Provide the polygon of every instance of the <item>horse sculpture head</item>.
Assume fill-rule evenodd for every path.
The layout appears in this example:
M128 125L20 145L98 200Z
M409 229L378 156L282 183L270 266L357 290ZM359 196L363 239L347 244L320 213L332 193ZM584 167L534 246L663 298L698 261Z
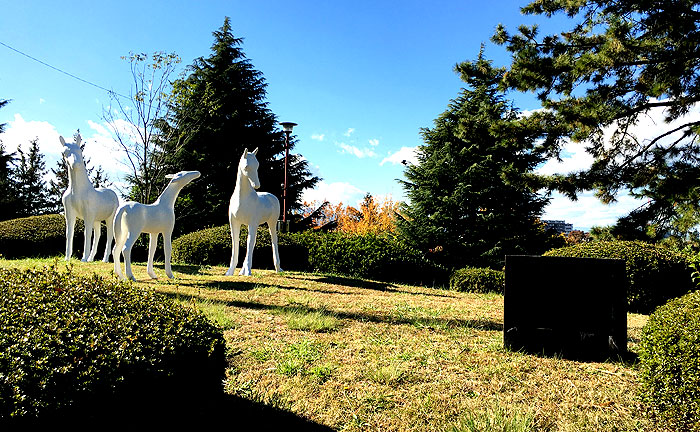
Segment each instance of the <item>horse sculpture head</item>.
M81 146L80 148L81 139L80 135L77 135L75 143L67 143L61 135L59 138L61 143L63 147L62 154L71 169L79 165L84 165Z
M256 157L257 151L258 153L258 148L250 152L249 153L246 147L244 151L239 164L239 173L240 173L247 178L253 188L257 190L260 186L258 174L259 163Z

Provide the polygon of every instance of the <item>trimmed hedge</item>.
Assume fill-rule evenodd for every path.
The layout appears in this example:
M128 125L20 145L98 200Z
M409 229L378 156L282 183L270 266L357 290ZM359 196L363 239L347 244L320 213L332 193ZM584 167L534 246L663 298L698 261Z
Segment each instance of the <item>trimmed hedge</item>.
M15 259L31 257L43 257L64 256L66 240L65 235L65 218L60 213L7 220L0 222L0 256L7 259ZM74 229L73 250L73 257L81 258L83 253L84 235L84 221L78 218ZM132 249L132 261L146 261L148 250L148 236L141 235ZM101 229L101 235L95 259L102 259L106 242L106 227L103 221ZM162 245L162 236L159 236L158 249L155 256L156 260L163 260Z
M469 267L456 270L452 275L450 279L450 289L458 291L480 293L496 293L503 294L505 285L505 272L486 268L473 268Z
M50 268L23 271L0 268L0 423L14 427L70 419L104 418L135 413L161 415L158 410L185 401L191 406L193 400L204 399L213 392L221 392L226 364L224 334L198 311L178 305L153 291L114 281L107 281L97 276L82 277Z
M612 258L623 259L626 264L626 272L629 283L627 293L629 311L647 314L651 312L659 306L664 304L670 299L684 295L695 288L692 281L688 258L684 255L659 246L652 245L639 241L602 241L596 242L583 243L549 251L543 255L548 256L580 257L597 258Z
M651 316L643 329L639 347L640 375L642 398L655 418L670 430L683 431L700 431L700 290L673 300L656 310Z
M0 253L4 258L11 259L30 257L40 257L55 256L65 254L65 234L66 226L64 216L59 214L49 214L51 215L35 216L8 220L0 222ZM77 220L74 239L74 254L82 253L84 225L82 220ZM101 244L104 249L104 235Z
M281 267L285 270L312 271L389 281L395 281L431 284L447 284L447 272L424 258L418 251L405 245L392 235L356 235L334 232L329 233L310 231L296 233L279 233L279 244ZM231 250L230 227L227 225L202 230L182 236L173 241L173 249L172 258L174 262L198 265L229 265ZM253 261L254 268L272 269L272 263L269 231L266 227L258 229ZM242 227L240 237L239 266L245 256L247 231Z

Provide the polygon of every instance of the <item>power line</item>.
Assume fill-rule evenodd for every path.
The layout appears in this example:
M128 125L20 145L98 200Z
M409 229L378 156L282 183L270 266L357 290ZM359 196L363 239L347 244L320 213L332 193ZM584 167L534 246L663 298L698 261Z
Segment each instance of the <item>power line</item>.
M23 52L1 41L0 40L0 45L2 45L9 49L18 53L47 67L53 69L70 77L107 92L126 99L130 100L131 98L84 79L61 69L51 65L30 55Z

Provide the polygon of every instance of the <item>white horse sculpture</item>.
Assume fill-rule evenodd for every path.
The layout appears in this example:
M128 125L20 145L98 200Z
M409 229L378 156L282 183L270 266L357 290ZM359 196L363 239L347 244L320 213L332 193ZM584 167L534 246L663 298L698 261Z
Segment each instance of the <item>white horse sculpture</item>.
M246 276L251 275L252 260L258 225L267 222L271 238L273 255L273 263L277 272L281 272L278 248L277 228L276 224L280 211L279 201L273 194L262 192L255 192L260 186L258 175L259 162L256 157L257 148L251 152L245 149L238 166L236 185L230 201L229 212L229 218L232 242L232 254L229 268L225 274L234 275L238 259L240 226L245 223L248 227L247 248L244 262L239 274Z
M168 278L174 278L171 268L172 234L175 222L174 203L180 191L190 182L200 177L200 171L182 171L175 174L165 175L172 180L154 203L148 205L130 201L121 205L117 211L114 221L114 229L115 243L113 251L115 272L121 279L125 279L120 263L120 253L124 256L126 274L129 279L135 280L131 268L131 249L141 233L145 232L150 234L147 274L154 279L158 279L153 269L153 261L159 233L163 233L165 262L165 272Z
M68 187L64 193L62 199L65 211L66 229L66 244L65 259L70 260L73 250L73 243L74 229L77 217L84 220L84 244L82 262L93 261L96 254L101 232L101 221L105 219L107 227L107 240L103 260L108 263L113 235L113 221L119 202L117 194L110 189L100 188L95 189L89 179L80 146L81 138L78 134L75 143L66 143L63 137L59 137L60 141L63 146L62 154L68 164ZM90 238L94 239L90 248Z

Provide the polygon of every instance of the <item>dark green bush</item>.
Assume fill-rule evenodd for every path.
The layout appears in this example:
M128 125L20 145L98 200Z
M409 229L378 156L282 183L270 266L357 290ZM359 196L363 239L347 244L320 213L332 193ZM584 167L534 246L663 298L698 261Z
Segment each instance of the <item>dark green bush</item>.
M52 215L36 216L8 220L0 222L0 255L5 258L10 259L29 257L40 257L53 256L65 254L65 218L57 213ZM82 252L84 227L83 222L79 220L75 229L76 233L74 241L74 253Z
M678 431L700 431L700 290L673 300L659 308L651 316L643 329L639 347L640 375L642 398L650 409L654 417L671 430Z
M102 417L136 409L156 409L181 400L192 400L195 393L198 399L221 389L226 364L223 332L205 319L202 313L180 305L151 291L97 277L78 277L67 271L45 268L27 271L0 269L0 424L17 425L49 422L53 419Z
M309 271L338 274L389 281L415 282L429 284L442 284L447 282L446 271L429 262L417 251L405 245L392 235L354 235L334 232L328 233L309 231L279 234L279 244L281 267L286 270ZM228 226L220 226L199 231L182 236L173 242L173 261L189 264L227 265L230 260L231 249L230 230ZM261 227L258 231L253 263L256 268L271 268L272 263L269 230ZM243 227L239 238L240 248L239 266L245 254L245 245L247 233Z
M659 246L652 245L639 241L603 241L585 243L553 250L544 254L548 256L555 256L623 259L626 264L626 272L629 282L627 295L628 301L628 310L632 312L650 313L657 307L665 303L670 299L683 295L694 289L688 258L684 255Z
M457 269L452 275L450 279L450 288L457 291L480 293L498 293L503 294L505 285L505 272L486 268L469 268Z
M231 238L229 225L223 225L186 234L174 240L172 246L172 261L185 264L204 265L229 265L231 256ZM308 253L308 246L304 240L305 233L279 233L278 238L278 246L282 269L304 271L309 270ZM270 269L274 268L272 257L271 240L268 228L264 226L258 228L253 258L254 268ZM247 233L247 228L243 226L239 235L239 253L238 266L240 266L246 253Z

